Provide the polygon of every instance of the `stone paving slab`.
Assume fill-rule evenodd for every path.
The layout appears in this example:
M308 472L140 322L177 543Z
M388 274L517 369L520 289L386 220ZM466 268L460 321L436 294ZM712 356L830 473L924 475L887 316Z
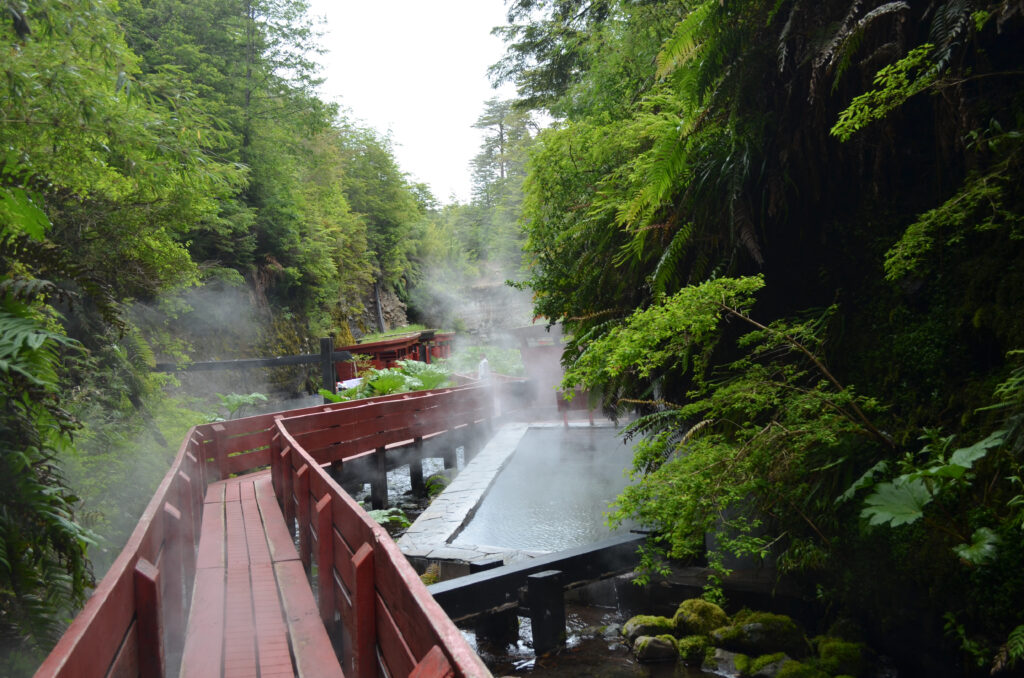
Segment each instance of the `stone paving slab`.
M461 470L455 478L431 503L397 542L400 549L407 557L420 557L432 560L452 560L474 562L501 558L505 564L535 558L546 554L545 552L520 550L484 545L450 545L461 529L472 517L487 491L501 470L508 462L529 428L563 427L563 422L516 422L503 425L480 452ZM589 422L570 422L569 427L591 427Z

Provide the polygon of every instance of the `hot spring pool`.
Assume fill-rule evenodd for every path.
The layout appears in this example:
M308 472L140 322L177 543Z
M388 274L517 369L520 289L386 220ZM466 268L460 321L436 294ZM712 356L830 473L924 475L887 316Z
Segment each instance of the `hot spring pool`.
M623 443L613 427L531 427L523 434L511 458L494 479L472 517L449 543L453 546L485 545L513 550L552 552L593 543L623 530L611 531L605 523L609 505L628 483L627 473L632 461L632 447Z

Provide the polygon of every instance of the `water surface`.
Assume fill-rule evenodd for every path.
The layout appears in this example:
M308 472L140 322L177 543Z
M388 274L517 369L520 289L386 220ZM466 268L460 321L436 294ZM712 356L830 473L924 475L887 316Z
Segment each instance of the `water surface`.
M537 551L558 551L595 542L612 535L605 521L608 506L628 483L625 472L631 465L632 451L611 427L530 428L524 435L511 459L492 484L472 519L453 541L454 545L483 545Z

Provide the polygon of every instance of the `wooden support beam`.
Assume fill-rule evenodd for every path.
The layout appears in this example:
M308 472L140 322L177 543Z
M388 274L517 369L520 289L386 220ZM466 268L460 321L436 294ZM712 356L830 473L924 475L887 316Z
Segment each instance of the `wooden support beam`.
M387 484L386 451L385 447L377 448L373 456L374 465L371 477L371 505L374 510L379 510L386 509L388 504Z
M374 577L374 551L370 544L364 543L354 555L352 563L355 575L355 589L353 593L353 606L355 610L355 628L350 630L353 638L355 673L356 678L377 678L376 625L376 597Z
M310 531L311 527L310 504L310 470L308 464L303 464L296 475L295 490L297 501L297 517L299 537L299 555L307 574L311 568L311 538Z
M134 586L139 657L139 678L162 678L164 674L164 650L162 640L160 573L157 567L141 556L137 561L134 570Z
M187 581L185 570L185 548L186 540L191 538L186 532L188 528L181 512L172 504L165 502L163 509L165 541L161 563L161 596L163 612L163 627L166 632L164 645L166 664L169 676L178 673L183 645L186 614Z
M416 665L413 671L409 674L409 678L453 678L455 674L446 656L438 645L434 645L431 649Z
M214 436L212 445L218 479L223 479L227 477L227 463L224 445L224 440L226 429L222 424L216 423L211 426Z
M423 496L427 493L423 475L423 439L421 436L414 438L414 448L415 452L409 464L410 472L410 479L412 492L417 496Z
M334 368L333 355L334 350L332 337L324 337L320 339L320 357L321 375L323 388L333 394L337 392L337 374Z
M290 533L294 533L295 510L293 495L293 469L291 459L291 448L286 446L280 455L281 491L281 500L286 526Z
M332 508L332 497L326 493L318 502L315 508L317 524L318 546L317 554L318 576L318 607L323 623L330 634L335 620L334 579L334 536Z

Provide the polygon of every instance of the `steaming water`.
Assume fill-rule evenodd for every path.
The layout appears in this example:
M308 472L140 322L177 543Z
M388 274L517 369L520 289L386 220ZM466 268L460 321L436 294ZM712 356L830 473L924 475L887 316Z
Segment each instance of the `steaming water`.
M453 545L483 545L537 551L558 551L595 542L612 534L604 520L610 503L628 483L625 472L630 466L633 452L618 436L615 429L607 427L558 428L532 428L524 435L511 460L494 481L473 518L454 541Z

